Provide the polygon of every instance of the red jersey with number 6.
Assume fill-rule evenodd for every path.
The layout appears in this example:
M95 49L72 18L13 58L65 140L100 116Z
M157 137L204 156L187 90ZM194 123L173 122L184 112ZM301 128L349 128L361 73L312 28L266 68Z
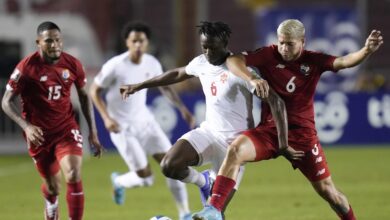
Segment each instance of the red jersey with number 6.
M329 70L334 72L333 63L336 57L322 53L304 50L301 55L297 60L289 62L284 61L278 52L278 48L275 44L270 46L261 48L256 50L245 55L247 65L257 67L261 75L278 94L285 101L289 126L308 128L314 133L311 133L316 135L314 117L314 97L316 87L322 73ZM262 107L261 126L275 126L270 109L267 103L262 102Z
M39 53L36 52L20 61L13 72L7 85L7 90L10 90L20 95L22 100L22 115L29 123L42 128L45 135L55 134L56 133L72 127L78 127L70 98L71 92L71 87L74 82L78 88L82 88L86 82L85 73L80 62L72 56L63 52L60 57L59 61L55 64L51 64L45 63Z

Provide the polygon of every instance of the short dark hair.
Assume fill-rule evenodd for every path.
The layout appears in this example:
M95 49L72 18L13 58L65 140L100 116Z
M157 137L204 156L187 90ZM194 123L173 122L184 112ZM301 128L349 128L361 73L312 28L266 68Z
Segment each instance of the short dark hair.
M122 31L122 35L125 41L128 37L128 36L132 31L141 32L145 33L146 36L149 40L151 36L151 31L149 26L144 23L140 22L128 22L124 27Z
M197 26L195 26L199 28L199 34L202 34L213 37L217 37L221 39L225 44L225 46L226 46L230 37L231 32L232 34L230 27L226 24L222 22L218 21L219 22L214 22L202 21L200 25Z
M61 32L60 28L54 23L50 21L44 21L46 22L42 22L38 27L37 30L37 34L39 35L43 32L47 30L51 30L55 29L59 31L60 32Z

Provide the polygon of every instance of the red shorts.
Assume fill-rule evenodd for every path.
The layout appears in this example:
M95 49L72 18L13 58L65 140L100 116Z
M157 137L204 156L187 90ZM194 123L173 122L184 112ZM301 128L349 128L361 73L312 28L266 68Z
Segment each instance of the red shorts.
M304 158L300 161L292 161L292 166L299 169L312 183L326 178L330 176L330 173L323 150L316 134L312 129L302 128L289 129L289 145L296 150L300 150L305 152ZM258 127L244 132L243 134L251 139L255 146L256 150L256 157L255 161L265 160L275 158L278 156L278 140L276 128L272 127L258 126Z
M64 156L69 155L82 155L82 136L77 127L72 129L66 129L63 133L59 134L48 135L44 136L45 142L40 146L36 146L33 144L28 142L29 154L33 159L36 165L36 167L42 177L46 178L53 175L57 174L60 168L59 162Z

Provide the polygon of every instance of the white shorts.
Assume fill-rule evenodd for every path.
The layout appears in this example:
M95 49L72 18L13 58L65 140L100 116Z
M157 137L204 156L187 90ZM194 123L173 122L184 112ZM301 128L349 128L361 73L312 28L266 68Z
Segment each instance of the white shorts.
M147 156L156 154L161 153L166 153L170 149L172 145L158 123L154 120L148 120L141 123L134 123L125 125L123 122L121 125L121 130L119 133L115 133L111 132L110 135L112 141L118 150L123 159L124 159L130 170L137 171L146 167L148 163L147 160Z
M212 164L212 171L216 174L218 174L219 169L221 166L227 152L227 148L231 143L235 139L225 137L221 134L219 132L215 132L205 126L200 127L195 129L188 132L178 139L183 139L189 142L192 146L197 152L199 157L199 161L198 166L208 164ZM244 166L241 166L236 182L235 189L237 189L241 181L243 174L244 170Z

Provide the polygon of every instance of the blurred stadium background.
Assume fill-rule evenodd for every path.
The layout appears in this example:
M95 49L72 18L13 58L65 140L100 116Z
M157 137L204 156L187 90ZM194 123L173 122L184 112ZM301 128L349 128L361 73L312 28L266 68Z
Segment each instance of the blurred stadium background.
M328 0L324 1L306 0L131 0L0 0L0 96L4 91L6 82L19 60L36 50L35 41L35 30L40 21L51 20L58 24L62 30L64 38L64 50L81 59L91 81L103 63L111 57L125 50L121 34L121 27L129 21L136 20L146 22L152 29L150 52L160 59L165 69L186 65L192 58L200 53L200 49L196 26L202 20L222 21L230 25L233 33L228 47L234 52L252 50L262 45L275 43L276 26L285 18L298 18L306 25L307 48L337 55L342 55L359 49L372 29L380 29L386 41L381 48L363 64L358 67L342 71L337 75L325 73L318 87L316 98L316 121L319 135L337 177L336 181L358 207L356 212L364 219L390 219L390 171L390 45L387 41L390 34L390 0ZM248 173L241 192L232 206L232 219L336 219L323 202L319 200L300 176L290 172L289 165L279 161L270 163L265 162L265 167L280 172L272 175L262 165L248 166ZM0 121L0 219L40 219L41 207L38 183L39 179L27 154L21 131L1 110ZM135 195L135 201L146 201L139 203L134 202L120 208L110 205L108 176L113 169L125 169L118 155L112 154L98 162L94 160L85 160L86 191L91 185L91 199L87 197L86 219L143 219L162 212L175 216L174 207L161 207L161 201L170 200L168 193L158 196L156 203L146 200L141 195L152 196L163 190L163 184L159 184L153 191L146 189ZM156 117L173 142L189 129L174 108L155 90L150 90L148 102ZM204 118L204 99L197 80L174 85L199 122ZM115 150L97 114L100 139L109 150ZM193 209L200 208L196 189L189 187ZM285 217L278 212L289 205L299 211L293 210ZM242 211L242 200L251 201L265 210L255 210L256 206L246 205ZM18 213L19 208L31 207L27 213ZM257 105L253 112L258 121L259 110ZM135 215L143 204L146 211ZM276 181L276 185L267 182L267 178ZM73 106L79 111L76 98ZM245 217L252 212L259 215ZM113 214L104 214L106 208ZM272 198L273 192L281 197ZM271 208L280 205L280 210ZM64 205L62 214L67 213ZM80 119L83 128L85 123ZM158 181L162 182L161 174ZM15 217L15 213L22 214Z

